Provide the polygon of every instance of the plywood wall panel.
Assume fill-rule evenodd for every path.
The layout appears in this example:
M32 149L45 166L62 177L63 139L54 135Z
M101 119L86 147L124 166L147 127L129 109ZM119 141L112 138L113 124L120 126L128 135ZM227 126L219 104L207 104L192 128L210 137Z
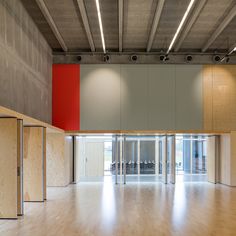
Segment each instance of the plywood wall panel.
M235 104L236 98L236 67L233 65L209 65L204 67L203 72L204 80L203 78L204 92L204 128L207 130L212 130L227 131L236 130L236 108Z
M73 138L70 136L66 136L65 139L65 154L64 158L65 166L65 184L67 185L73 182Z
M220 183L228 185L230 185L230 167L231 151L230 142L231 144L230 138L230 134L220 135L220 179Z
M231 66L227 65L228 66L214 66L213 69L213 124L215 130L236 130L236 108L235 104L236 100L236 70L235 66Z
M212 183L216 183L216 137L214 136L212 136L207 138L207 173L208 181Z
M68 185L71 181L71 171L70 166L72 159L71 154L72 156L72 137L68 136L66 138L64 134L51 133L47 133L47 143L46 147L47 153L47 186L58 186L63 187Z
M17 218L17 119L13 118L1 118L0 121L0 200L0 218Z
M24 168L24 201L44 201L44 171L43 162L44 164L43 155L43 140L44 128L40 127L24 127Z
M17 214L19 215L23 215L24 213L24 208L23 189L23 120L17 120Z
M231 169L230 172L230 180L231 186L236 186L236 131L232 132L231 131L230 139L231 137L230 144L231 148L230 152L231 151L230 168Z
M46 158L47 160L46 155L46 137L47 139L46 134L46 128L43 128L43 169L44 167L43 174L43 186L44 196L44 200L48 199L47 198L47 185L46 182L47 184L46 176L47 178L46 169Z

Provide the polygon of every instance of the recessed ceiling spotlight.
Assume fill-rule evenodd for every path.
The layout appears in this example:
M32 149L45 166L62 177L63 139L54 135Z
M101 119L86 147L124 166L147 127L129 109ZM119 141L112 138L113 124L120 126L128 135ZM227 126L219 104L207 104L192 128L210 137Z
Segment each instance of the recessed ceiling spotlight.
M138 60L138 56L136 55L131 55L130 60L135 62L136 61Z
M186 59L187 62L191 62L193 59L192 55L186 55L185 59Z
M160 55L160 60L164 62L169 60L169 59L168 55Z
M82 58L79 54L77 57L78 62L79 61L83 60L82 59Z
M214 55L213 58L213 62L217 62L215 63L220 62L221 58L219 55Z
M103 60L104 62L108 62L110 60L110 56L106 54L106 55L103 56Z

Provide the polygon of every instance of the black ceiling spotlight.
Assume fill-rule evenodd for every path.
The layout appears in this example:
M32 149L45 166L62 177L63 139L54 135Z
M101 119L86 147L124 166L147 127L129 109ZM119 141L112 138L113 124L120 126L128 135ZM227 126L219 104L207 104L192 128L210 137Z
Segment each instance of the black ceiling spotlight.
M82 59L82 58L79 54L77 57L78 62L79 61L83 60Z
M138 56L136 55L131 55L130 58L130 60L134 62L138 60Z
M221 57L218 55L214 55L213 58L213 62L219 63L221 61Z
M160 55L160 60L164 62L169 60L169 59L168 55Z
M186 55L185 59L186 59L187 62L191 62L193 59L192 55Z
M110 60L110 56L106 54L103 56L103 61L106 62L108 62Z

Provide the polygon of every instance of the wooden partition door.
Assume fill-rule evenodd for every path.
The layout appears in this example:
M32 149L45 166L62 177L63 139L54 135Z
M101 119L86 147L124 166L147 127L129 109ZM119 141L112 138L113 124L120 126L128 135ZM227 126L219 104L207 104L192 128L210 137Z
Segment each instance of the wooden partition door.
M17 141L18 143L17 134L17 126L18 126L16 118L0 118L0 218L17 218Z
M44 176L45 168L45 145L44 140L45 128L41 127L34 127L24 127L24 164L23 162L24 168L24 201L38 201L43 202L46 197L46 193L44 185L45 179L45 174Z
M207 173L208 181L212 183L216 183L220 180L218 180L219 176L219 162L218 158L219 154L219 137L217 136L209 136L207 139Z
M24 210L23 187L23 120L18 119L17 122L17 162L17 213L18 215L22 215L24 214Z

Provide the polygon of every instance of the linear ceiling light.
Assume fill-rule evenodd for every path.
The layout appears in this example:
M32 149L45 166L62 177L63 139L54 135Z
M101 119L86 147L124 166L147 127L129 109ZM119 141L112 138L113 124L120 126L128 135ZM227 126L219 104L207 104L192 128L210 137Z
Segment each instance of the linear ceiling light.
M94 0L96 1L96 5L98 17L100 30L102 43L104 53L106 53L105 43L103 31L102 21L101 17L101 13L100 9L99 0Z
M221 62L223 62L225 59L227 63L228 61L229 63L229 56L235 52L236 52L236 45L233 49L224 56L221 58Z
M181 28L182 28L185 21L186 20L189 13L192 7L195 0L191 0L185 13L180 23L174 36L171 42L166 54L168 54L172 48L175 42L177 37L180 32Z

